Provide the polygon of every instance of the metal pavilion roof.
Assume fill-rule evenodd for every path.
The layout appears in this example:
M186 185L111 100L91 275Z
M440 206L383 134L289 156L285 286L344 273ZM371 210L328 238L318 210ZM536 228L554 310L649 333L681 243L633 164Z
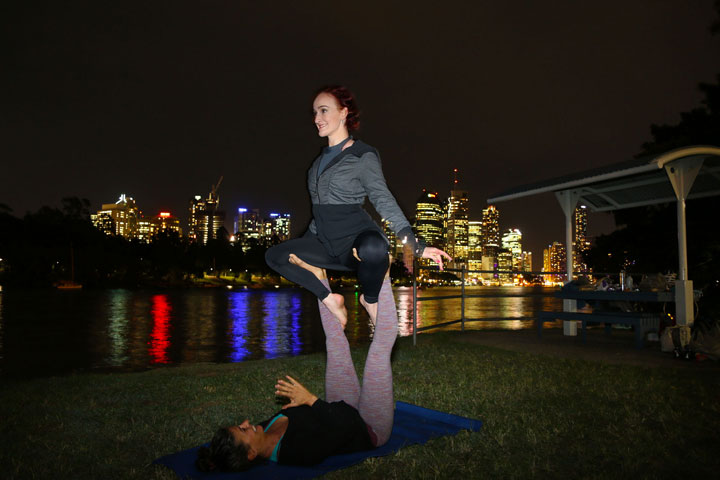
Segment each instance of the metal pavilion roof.
M675 201L677 206L678 248L679 261L678 278L675 283L675 302L678 325L690 325L694 322L693 285L687 274L687 243L685 207L685 199L706 197L720 194L720 148L712 146L692 146L673 150L658 156L647 156L604 167L515 188L488 198L488 204L520 198L542 193L554 192L565 214L567 279L573 278L573 251L571 218L578 202L585 205L594 211L606 211ZM565 311L574 311L575 307L571 305L564 305Z
M666 168L672 170L675 165L691 163L701 165L687 199L706 197L720 194L720 148L712 146L692 146L678 149L659 155L645 156L595 169L559 177L541 182L516 187L494 195L488 199L488 203L495 203L550 192L571 191L578 196L578 201L594 211L606 211L676 201L676 196Z

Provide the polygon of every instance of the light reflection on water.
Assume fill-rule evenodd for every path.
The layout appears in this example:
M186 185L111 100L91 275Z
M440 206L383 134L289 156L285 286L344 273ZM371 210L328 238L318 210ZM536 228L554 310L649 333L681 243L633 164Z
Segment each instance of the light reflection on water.
M168 355L168 350L171 344L170 339L171 318L170 316L172 308L167 295L154 295L152 298L152 307L151 311L153 322L153 326L150 338L149 356L150 354L152 364L166 364L170 362Z
M300 311L298 307L297 296L286 295L285 292L272 291L264 296L265 304L263 319L264 335L264 342L263 346L265 358L274 358L298 353L300 349L298 337Z
M113 366L122 366L128 358L126 353L127 349L127 333L130 315L128 313L128 305L130 298L130 292L126 290L114 290L111 295L108 304L108 323L107 334L109 342L108 363Z
M215 289L169 290L160 292L119 290L66 292L50 291L6 291L0 294L0 375L43 376L88 369L139 368L197 362L233 362L295 355L324 350L324 338L315 297L298 287L274 290L245 290L231 291ZM465 329L512 329L531 328L537 310L562 308L558 300L552 297L553 289L533 288L484 287L467 289L468 294L546 293L546 297L501 297L466 299L465 318L493 319L510 316L509 320L468 322ZM372 328L356 293L348 290L345 295L349 318L346 334L351 345L365 344L371 340ZM461 318L461 299L448 300L418 302L418 327ZM412 335L412 288L394 288L399 319L399 335ZM437 288L418 292L420 296L457 295L459 288ZM460 323L442 329L459 330Z
M247 339L249 335L249 329L248 327L250 318L249 301L249 295L245 292L234 292L230 294L230 303L229 316L231 320L230 327L228 334L228 341L231 347L231 353L230 358L232 362L238 362L243 360L249 355L250 351L246 347Z
M533 327L536 313L543 310L562 309L561 301L551 296L556 289L541 287L466 287L466 295L494 295L489 298L466 298L465 303L465 319L474 319L465 323L465 329L474 330L499 329L524 329ZM418 302L417 323L418 328L432 325L461 318L461 298ZM401 336L412 335L413 309L412 288L408 287L394 288L399 318L399 331ZM433 288L428 290L419 290L418 297L429 297L455 295L460 295L460 288ZM437 330L459 330L463 327L459 323L439 328ZM521 294L544 295L531 297L504 297L499 295L519 295ZM506 320L497 320L502 318L509 318ZM476 319L489 319L486 321Z

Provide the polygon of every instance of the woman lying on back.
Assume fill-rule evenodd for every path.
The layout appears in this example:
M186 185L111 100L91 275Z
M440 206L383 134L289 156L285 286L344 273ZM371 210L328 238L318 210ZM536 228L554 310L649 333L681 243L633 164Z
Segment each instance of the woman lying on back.
M244 470L256 463L269 460L284 464L305 465L319 463L328 456L370 449L385 444L390 436L393 424L394 404L390 357L397 334L397 314L395 301L389 282L384 282L379 294L380 300L373 337L365 364L362 387L359 382L350 353L349 345L342 326L326 306L319 300L320 315L326 339L327 360L325 379L326 401L319 399L289 375L286 380L278 380L275 394L289 399L289 403L272 418L255 425L246 420L239 425L222 428L214 435L209 448L201 446L196 464L200 470ZM299 265L310 270L318 277L325 277L325 272L299 261ZM327 280L323 278L321 282L327 286Z

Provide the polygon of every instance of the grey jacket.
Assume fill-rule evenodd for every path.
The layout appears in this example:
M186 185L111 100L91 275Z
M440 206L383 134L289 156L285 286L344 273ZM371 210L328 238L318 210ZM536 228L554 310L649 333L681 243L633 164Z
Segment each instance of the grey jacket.
M361 141L355 141L353 145L343 151L331 161L322 173L318 176L319 156L313 163L308 172L308 184L313 210L313 219L308 229L321 240L331 254L338 255L350 249L355 237L363 231L370 229L382 230L362 207L366 198L369 198L375 209L389 224L400 240L410 242L417 256L422 253L422 246L418 250L416 240L409 223L386 184L377 150Z

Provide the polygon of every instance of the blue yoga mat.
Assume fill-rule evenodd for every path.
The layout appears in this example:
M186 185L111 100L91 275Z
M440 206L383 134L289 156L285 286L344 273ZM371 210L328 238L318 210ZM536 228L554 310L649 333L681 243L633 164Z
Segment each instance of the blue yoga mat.
M392 435L385 445L375 449L329 457L319 464L307 467L282 465L271 462L256 466L244 472L201 472L195 468L198 447L161 457L153 462L173 469L180 478L223 480L232 479L250 480L255 479L309 479L362 462L365 458L384 456L397 451L404 446L426 443L430 439L441 436L455 434L462 430L479 431L482 425L481 421L437 411L398 401L396 405Z

